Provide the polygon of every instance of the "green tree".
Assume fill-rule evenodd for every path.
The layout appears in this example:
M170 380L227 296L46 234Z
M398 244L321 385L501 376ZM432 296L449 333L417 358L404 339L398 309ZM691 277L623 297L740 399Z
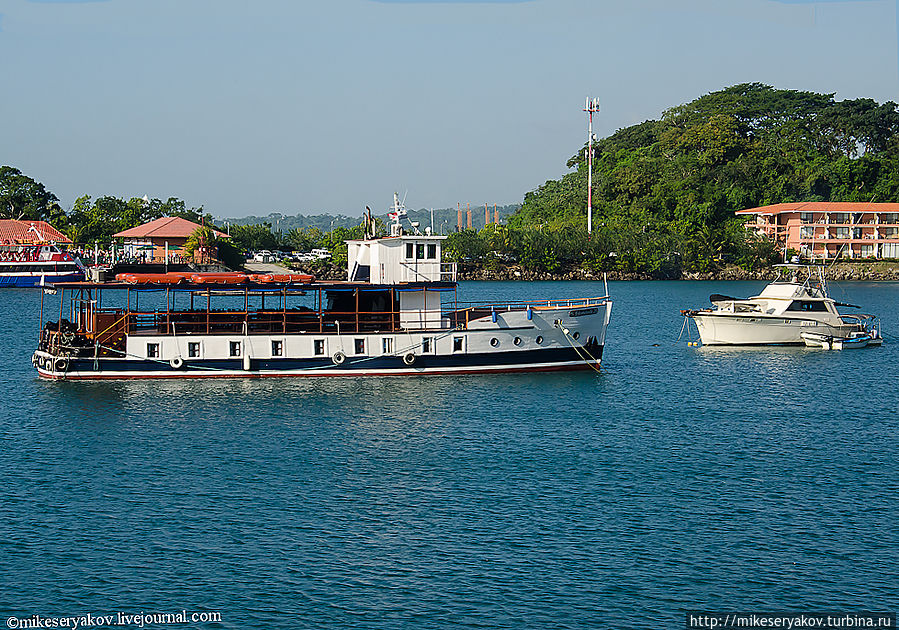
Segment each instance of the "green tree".
M0 166L0 218L42 220L59 222L64 216L58 202L58 198L52 193L47 191L43 184L21 173L19 169L9 166Z

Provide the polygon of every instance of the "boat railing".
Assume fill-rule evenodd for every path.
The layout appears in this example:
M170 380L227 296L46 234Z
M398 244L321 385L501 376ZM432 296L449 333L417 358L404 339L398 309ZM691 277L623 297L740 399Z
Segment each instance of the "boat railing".
M394 311L372 312L340 311L319 311L301 308L286 310L250 310L208 311L204 309L185 311L128 312L125 326L128 334L151 335L229 334L262 334L323 333L394 332L399 330L399 313Z
M854 313L855 314L843 314L839 316L841 322L845 324L858 326L861 329L866 329L876 327L878 318L875 315Z
M509 312L513 311L530 309L550 309L579 308L602 305L609 301L609 296L564 299L557 299L522 301L494 302L458 302L460 309L484 309Z

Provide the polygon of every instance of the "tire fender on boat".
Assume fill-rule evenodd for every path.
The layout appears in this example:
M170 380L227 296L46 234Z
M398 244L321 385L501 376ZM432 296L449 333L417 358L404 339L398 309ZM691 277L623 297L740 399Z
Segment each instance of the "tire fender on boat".
M346 360L346 354L341 351L337 351L332 357L332 362L336 365L342 365Z
M184 362L182 357L178 356L171 359L169 363L173 369L179 369L183 366Z
M412 366L416 362L417 356L411 351L404 354L402 358L404 364L408 366Z

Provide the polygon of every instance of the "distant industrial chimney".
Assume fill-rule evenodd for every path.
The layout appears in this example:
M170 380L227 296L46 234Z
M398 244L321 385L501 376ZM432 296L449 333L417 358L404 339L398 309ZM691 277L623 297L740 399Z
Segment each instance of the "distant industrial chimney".
M470 201L467 205L467 227L468 229L472 229L472 216L471 212Z

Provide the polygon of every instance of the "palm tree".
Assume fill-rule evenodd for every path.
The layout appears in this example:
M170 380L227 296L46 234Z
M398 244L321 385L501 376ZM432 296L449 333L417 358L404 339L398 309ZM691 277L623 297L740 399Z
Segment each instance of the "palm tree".
M185 244L184 249L186 253L189 257L195 257L195 253L199 251L199 264L205 264L213 260L218 260L218 239L213 229L208 226L200 226L189 236Z

